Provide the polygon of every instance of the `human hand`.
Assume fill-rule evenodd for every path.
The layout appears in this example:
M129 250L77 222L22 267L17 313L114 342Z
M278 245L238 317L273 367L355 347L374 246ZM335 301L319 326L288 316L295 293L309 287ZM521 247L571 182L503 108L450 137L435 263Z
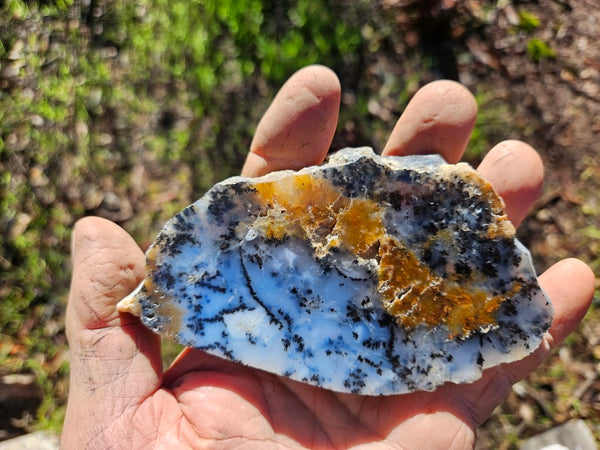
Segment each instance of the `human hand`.
M132 239L120 227L100 218L85 218L76 225L73 238L73 276L67 312L67 334L71 348L71 386L62 439L64 448L176 448L217 447L271 448L278 447L345 448L351 447L462 448L474 446L476 429L507 395L512 384L534 370L556 346L577 326L589 306L594 288L594 276L585 263L572 259L559 262L539 277L555 308L555 319L541 348L523 360L486 370L480 380L471 384L446 384L433 392L420 392L390 397L369 397L328 391L234 363L189 348L183 351L169 369L163 372L159 337L146 329L136 317L116 312L116 303L135 288L145 274L144 255ZM279 169L296 169L323 162L336 128L340 98L340 85L334 74L326 68L313 66L299 71L283 87L260 122L242 174L255 177ZM428 84L416 94L392 132L383 154L392 155L439 152L450 163L459 161L474 126L477 107L471 94L455 82L441 81ZM492 148L478 169L504 199L509 219L518 226L541 189L543 170L540 158L532 148L520 141L506 141Z

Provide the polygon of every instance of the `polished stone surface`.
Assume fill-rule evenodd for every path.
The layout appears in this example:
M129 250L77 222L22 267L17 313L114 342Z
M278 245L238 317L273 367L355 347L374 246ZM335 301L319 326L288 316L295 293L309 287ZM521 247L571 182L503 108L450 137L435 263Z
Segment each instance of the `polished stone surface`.
M379 157L368 148L344 149L334 154L321 166L272 173L258 179L235 177L214 186L205 196L168 221L147 254L147 279L119 305L120 310L138 314L149 328L175 341L244 364L332 390L370 395L384 395L434 389L445 382L463 383L478 380L483 369L522 358L538 347L552 320L553 309L538 284L529 253L514 237L514 228L505 215L503 203L490 186L468 164L447 165L440 156Z

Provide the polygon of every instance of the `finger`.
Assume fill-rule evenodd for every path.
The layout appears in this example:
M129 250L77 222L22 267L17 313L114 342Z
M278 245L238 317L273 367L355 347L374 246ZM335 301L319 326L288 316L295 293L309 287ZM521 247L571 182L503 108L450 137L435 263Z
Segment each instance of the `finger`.
M508 217L514 225L518 226L528 213L539 194L543 184L544 171L542 161L538 153L526 143L514 140L509 140L496 145L485 157L477 169L480 174L491 183L495 190L504 200Z
M590 307L594 292L595 284L595 276L591 269L584 263L577 259L571 258L559 262L551 267L539 277L540 285L544 288L551 300L555 311L555 316L549 332L553 339L553 347L560 345L564 340L579 324Z
M142 400L160 384L161 370L161 359L159 338L143 326L138 318L128 315L119 315L116 309L116 303L135 288L144 276L144 255L129 235L118 226L104 219L90 217L80 220L75 226L72 243L73 261L73 272L66 319L67 334L71 350L71 395L70 405L95 396L110 396L115 402L99 402L118 411L120 406L124 407Z
M476 121L477 107L474 97L467 89L458 83L447 80L441 80L427 84L416 93L401 116L393 130L383 151L383 155L439 154L448 162L455 163L459 161L467 145Z
M502 370L509 375L510 381L514 383L526 376L538 367L549 355L551 351L559 346L578 326L590 307L595 287L595 276L591 269L583 262L574 258L570 258L557 262L539 277L539 283L545 291L550 299L554 310L554 318L546 340L535 352L528 357L514 363L503 366Z
M331 143L337 125L341 93L340 83L334 72L324 66L309 66L298 71L285 83L260 121L242 172L246 176L259 176L275 170L292 169L299 169L306 166L319 164L323 161Z
M453 390L459 394L468 409L475 425L481 424L506 397L510 390L511 385L525 377L535 370L549 355L552 350L561 344L568 335L575 330L585 315L590 306L594 291L595 283L594 274L588 266L579 260L575 259L566 259L555 264L539 277L540 284L546 292L552 303L554 310L554 320L544 341L536 351L522 360L496 367L485 371L482 379L471 385L458 386Z

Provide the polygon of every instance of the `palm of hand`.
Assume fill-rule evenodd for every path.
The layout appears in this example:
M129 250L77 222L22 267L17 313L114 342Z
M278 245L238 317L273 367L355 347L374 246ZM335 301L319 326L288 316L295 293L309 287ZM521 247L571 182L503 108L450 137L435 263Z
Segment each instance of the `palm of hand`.
M304 386L261 372L244 369L218 367L214 370L191 372L181 378L180 382L170 389L157 391L138 408L133 416L123 421L123 426L145 431L140 435L132 436L132 443L140 443L147 439L154 443L161 443L168 447L174 442L191 447L210 446L238 447L243 444L260 448L278 447L337 448L348 448L364 444L371 448L378 444L391 447L401 445L410 448L425 448L432 444L432 437L441 430L445 430L436 444L439 448L466 448L474 443L474 435L470 417L461 417L461 408L440 399L438 395L416 394L401 398L383 397L379 398L337 394L309 386Z
M512 384L532 371L547 355L553 345L562 341L584 316L594 291L593 273L577 259L559 262L539 278L555 307L555 321L543 346L522 361L487 370L481 380L467 385L445 385L434 392L385 397L368 397L330 392L216 358L199 351L186 349L166 372L162 371L159 338L143 327L137 318L117 314L115 304L135 287L144 274L144 256L133 240L118 226L96 217L79 221L73 236L74 268L67 314L67 333L71 348L71 389L62 439L64 448L114 448L279 447L340 448L367 446L418 448L462 448L474 445L476 428L506 396ZM255 176L275 170L322 163L335 131L340 94L339 82L328 69L312 66L295 74L284 86L261 121L244 168L244 175ZM472 96L455 82L436 82L418 92L392 132L383 154L407 154L439 151L450 163L458 161L474 125L476 110ZM539 158L532 148L517 141L506 141L490 151L478 170L491 182L505 201L509 218L517 225L527 213L542 183L543 171ZM439 106L439 96L444 96L446 106Z

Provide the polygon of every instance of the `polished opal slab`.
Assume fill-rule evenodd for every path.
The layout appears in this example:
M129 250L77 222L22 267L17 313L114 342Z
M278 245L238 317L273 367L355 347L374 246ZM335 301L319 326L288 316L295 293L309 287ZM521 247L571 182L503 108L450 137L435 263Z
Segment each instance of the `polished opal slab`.
M379 157L368 148L344 149L332 155L323 165L297 171L280 171L256 179L235 177L218 184L197 201L169 220L147 253L147 277L136 290L119 304L119 311L138 314L147 327L174 341L256 368L335 391L372 395L385 395L433 389L446 382L463 383L478 380L483 369L520 359L537 348L551 323L554 310L538 284L529 252L514 236L514 229L504 213L504 204L489 185L467 164L449 165L438 156Z

